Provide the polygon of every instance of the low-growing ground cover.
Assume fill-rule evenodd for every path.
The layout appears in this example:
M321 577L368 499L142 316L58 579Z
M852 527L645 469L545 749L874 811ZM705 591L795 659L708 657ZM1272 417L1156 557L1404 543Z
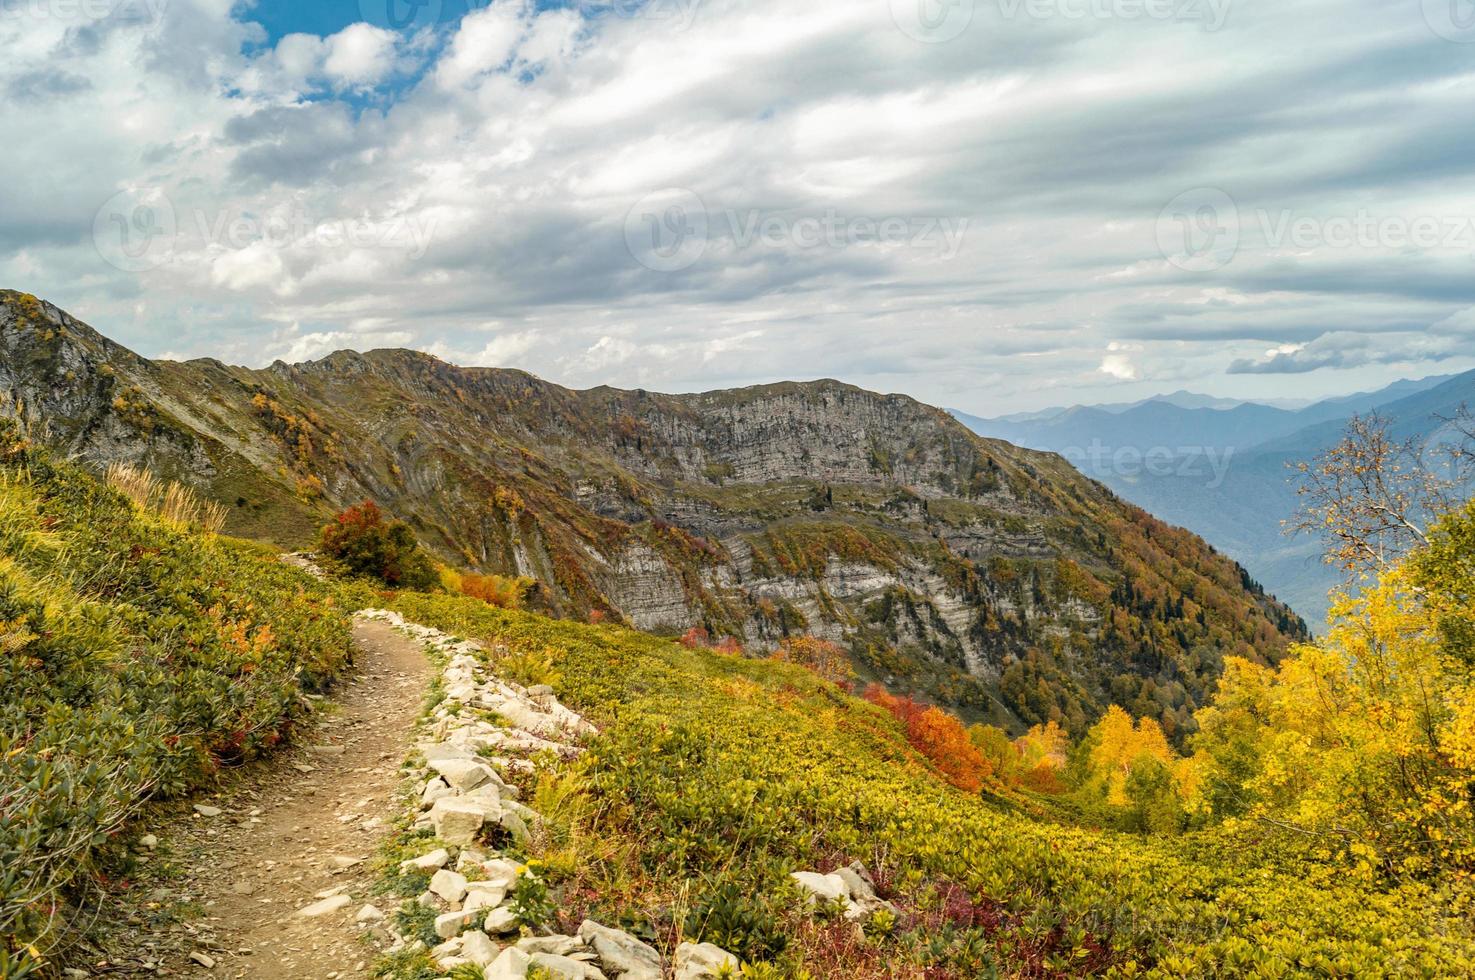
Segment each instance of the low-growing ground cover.
M705 940L794 976L1167 975L1460 976L1475 968L1468 888L1462 883L1363 883L1339 865L1314 861L1254 825L1169 838L1145 838L1069 828L996 807L950 786L908 744L890 715L789 664L744 659L611 627L591 627L496 609L462 598L403 593L391 604L411 620L506 646L605 732L568 777L575 783L548 865L561 887L565 914L588 914L646 935ZM901 914L865 923L863 940L850 925L807 914L789 882L790 871L832 869L854 859L864 861Z
M348 618L326 586L254 546L213 535L139 508L121 493L29 447L12 426L0 426L0 977L25 976L65 938L79 901L110 865L107 845L126 820L150 797L178 794L207 783L219 766L239 763L286 738L306 705L303 693L321 689L350 658Z

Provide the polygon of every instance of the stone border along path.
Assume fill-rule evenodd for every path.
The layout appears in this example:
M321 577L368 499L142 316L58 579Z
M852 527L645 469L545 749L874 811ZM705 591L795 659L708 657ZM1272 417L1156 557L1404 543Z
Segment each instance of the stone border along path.
M393 612L364 611L360 617L391 625L447 661L441 676L445 697L422 727L418 754L425 764L413 774L421 811L414 827L435 830L436 838L425 842L423 853L403 863L402 872L433 872L428 889L414 901L435 911L435 933L445 941L428 952L443 974L467 963L480 967L486 980L522 978L535 968L552 980L661 980L668 976L690 980L736 974L741 962L711 944L682 943L668 965L657 950L628 933L585 920L574 937L522 929L508 902L520 876L536 873L481 845L489 827L521 841L537 826L540 816L518 801L519 792L501 773L536 770L529 757L551 752L569 759L581 753L580 740L598 730L558 701L550 687L527 688L489 676L481 645L406 621ZM383 928L392 939L391 953L421 942L380 924L386 912L368 904L355 917L370 929ZM477 712L496 712L502 726L482 719Z

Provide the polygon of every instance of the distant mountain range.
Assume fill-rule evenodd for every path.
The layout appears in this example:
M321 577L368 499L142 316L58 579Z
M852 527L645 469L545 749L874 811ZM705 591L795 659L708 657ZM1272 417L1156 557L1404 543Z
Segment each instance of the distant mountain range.
M1340 580L1337 572L1320 561L1320 541L1283 534L1283 523L1295 514L1298 504L1293 466L1337 443L1350 416L1377 412L1391 419L1399 437L1437 440L1446 420L1463 405L1475 406L1475 373L1401 381L1380 390L1327 399L1298 408L1220 399L1180 392L1127 405L1081 406L989 419L954 411L954 416L981 435L1005 440L1023 447L1059 453L1081 471L1159 517L1192 530L1245 566L1266 589L1289 603L1314 626L1325 621L1327 593Z

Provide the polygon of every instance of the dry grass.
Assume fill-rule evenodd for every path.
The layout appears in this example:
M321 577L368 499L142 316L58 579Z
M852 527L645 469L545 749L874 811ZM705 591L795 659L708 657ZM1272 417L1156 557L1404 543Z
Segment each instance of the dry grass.
M183 527L194 528L208 534L217 534L224 527L228 514L227 507L217 502L202 499L191 489L173 481L161 481L148 471L130 464L111 463L106 472L106 483L124 494L140 508L170 523Z

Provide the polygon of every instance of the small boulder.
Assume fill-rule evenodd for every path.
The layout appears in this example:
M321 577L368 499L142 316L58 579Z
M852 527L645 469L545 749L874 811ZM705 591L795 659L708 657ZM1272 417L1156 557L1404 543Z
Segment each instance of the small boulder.
M382 911L372 904L364 904L355 916L355 921L361 924L371 925L383 921L386 917Z
M440 848L414 859L406 860L400 864L400 872L425 871L433 871L442 867L451 859L447 849Z
M811 901L826 903L849 899L849 893L846 880L835 874L824 875L812 872L793 872L790 877L811 897Z
M464 845L474 843L487 819L488 813L485 805L463 801L458 798L443 798L435 802L430 811L430 819L438 837L448 843Z
M196 804L192 807L196 813L202 817L211 818L220 816L223 812L220 808L203 804Z
M463 792L467 792L478 787L492 779L495 774L486 764L470 759L443 759L429 762L430 767L439 773L447 785Z
M569 956L576 952L585 948L582 941L574 937L557 935L553 936L528 937L521 940L516 944L517 948L531 955L535 953L543 952L565 956Z
M547 953L536 953L531 956L531 966L541 969L553 980L608 980L607 975L596 967L565 956Z
M461 934L467 928L473 925L479 913L474 909L448 912L437 916L434 921L434 928L437 936L443 939L450 939Z
M460 903L467 893L468 883L466 878L459 873L442 868L434 873L429 886L429 890L447 902L453 904Z
M484 923L485 931L493 935L504 935L518 931L520 924L515 914L506 905L493 909L487 913Z
M310 905L298 910L296 914L300 917L313 918L330 914L345 908L352 903L349 896L344 894L338 894L323 899Z
M738 976L742 966L741 960L711 943L698 944L685 942L678 946L674 956L675 980L705 980L722 976L725 968L732 977Z
M662 980L661 959L656 950L628 933L607 927L586 919L580 926L578 936L596 952L603 966L627 980Z
M460 953L461 958L483 968L492 964L497 958L499 954L499 948L485 933L478 931L469 931L462 934L461 939L462 943Z
M531 964L531 956L515 947L506 947L484 971L484 980L524 980Z
M468 883L468 888L462 905L467 910L481 908L492 909L501 905L506 898L506 889L502 886L479 881Z

